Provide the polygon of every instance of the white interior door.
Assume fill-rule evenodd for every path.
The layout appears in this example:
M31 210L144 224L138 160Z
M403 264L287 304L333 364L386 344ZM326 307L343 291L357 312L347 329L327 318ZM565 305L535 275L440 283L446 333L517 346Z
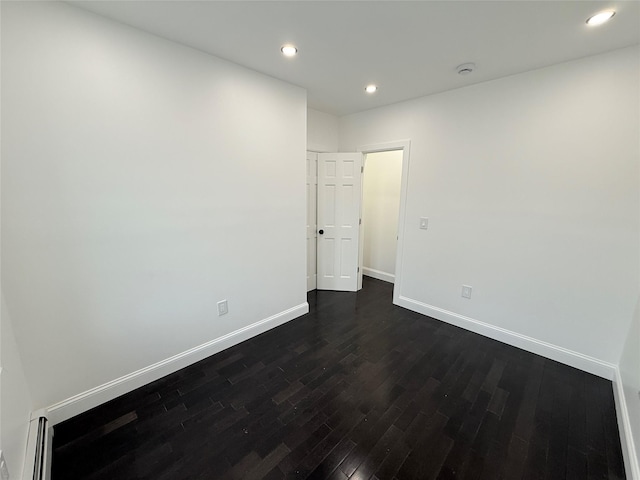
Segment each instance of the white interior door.
M316 289L317 285L317 211L316 207L317 201L317 153L307 152L307 181L306 185L307 189L307 225L306 229L307 251L307 292Z
M320 153L318 157L318 197L317 212L318 216L317 277L317 288L325 290L358 291L358 287L361 189L362 185L362 153Z

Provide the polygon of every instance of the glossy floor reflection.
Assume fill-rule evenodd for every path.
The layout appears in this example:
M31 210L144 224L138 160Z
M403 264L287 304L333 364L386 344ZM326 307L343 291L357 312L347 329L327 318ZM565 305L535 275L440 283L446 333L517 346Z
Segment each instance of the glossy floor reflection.
M55 427L53 480L198 479L453 479L625 479L613 401L611 382L392 305L392 285L365 277L364 289L359 293L310 292L311 313L148 385Z

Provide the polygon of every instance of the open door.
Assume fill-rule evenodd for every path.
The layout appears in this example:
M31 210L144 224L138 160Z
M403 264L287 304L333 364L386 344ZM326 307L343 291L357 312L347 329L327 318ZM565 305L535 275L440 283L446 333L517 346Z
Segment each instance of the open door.
M307 292L317 288L317 212L316 204L317 200L317 153L307 152L307 180L306 184L307 194L307 226L306 230L307 252Z
M362 181L362 153L320 153L318 157L317 252L317 288L324 290L357 291L359 287L358 277L359 269L360 209Z

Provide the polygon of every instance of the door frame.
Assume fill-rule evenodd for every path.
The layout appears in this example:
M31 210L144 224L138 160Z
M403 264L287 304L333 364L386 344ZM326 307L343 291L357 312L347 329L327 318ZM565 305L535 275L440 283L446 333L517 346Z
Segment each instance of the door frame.
M318 191L317 187L318 179L318 171L317 164L318 152L306 151L307 171L307 184L308 188L313 185L314 195L310 195L307 191L307 202L306 209L307 229L306 233L307 237L306 249L307 267L307 282L306 291L308 292L317 289L317 201ZM311 254L309 246L311 238L314 249L313 252L313 262L309 262ZM313 272L310 276L310 264L313 264ZM309 236L311 228L313 231L312 236ZM313 221L309 223L311 216ZM311 167L310 162L314 162Z
M315 177L316 183L316 192L315 205L316 209L315 214L315 226L314 233L316 240L315 242L316 250L315 254L314 254L316 262L315 271L315 277L314 287L312 290L308 290L308 281L307 284L307 293L313 290L317 290L317 230L318 232L317 223L317 198L318 192L317 188L318 170L318 165L317 158L318 154L323 153L332 153L331 151L307 146L306 155L310 154L314 154L316 157L315 161L316 167ZM307 250L307 264L308 262L308 257L309 253ZM307 212L310 205L307 205ZM309 272L307 267L307 277Z
M402 150L402 168L400 198L400 203L398 217L397 246L396 255L395 278L393 292L393 303L398 304L401 290L403 258L403 251L405 224L406 209L408 188L408 178L410 154L410 147L411 143L410 139L394 141L360 146L357 150L363 155L363 164L366 168L365 155L371 153ZM358 290L362 288L364 236L362 230L362 225L360 225L359 256ZM360 218L362 218L362 212L363 198L361 198L360 207Z

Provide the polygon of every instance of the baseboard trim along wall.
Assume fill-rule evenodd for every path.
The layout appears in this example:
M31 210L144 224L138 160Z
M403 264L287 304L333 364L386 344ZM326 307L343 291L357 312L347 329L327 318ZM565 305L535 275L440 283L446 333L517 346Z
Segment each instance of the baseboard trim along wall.
M301 304L191 349L81 393L46 408L47 418L52 426L149 383L181 369L228 348L296 318L309 312L309 303Z
M555 345L471 318L430 305L399 295L396 304L407 309L432 317L436 319L525 350L610 380L614 380L616 365Z
M613 389L619 432L624 460L626 476L630 480L640 480L640 469L639 460L636 455L636 450L629 416L627 406L623 383L620 373L619 368L615 368L615 377L613 381Z
M387 282L391 283L395 283L395 275L385 272L370 268L366 267L362 267L363 275L367 276Z

